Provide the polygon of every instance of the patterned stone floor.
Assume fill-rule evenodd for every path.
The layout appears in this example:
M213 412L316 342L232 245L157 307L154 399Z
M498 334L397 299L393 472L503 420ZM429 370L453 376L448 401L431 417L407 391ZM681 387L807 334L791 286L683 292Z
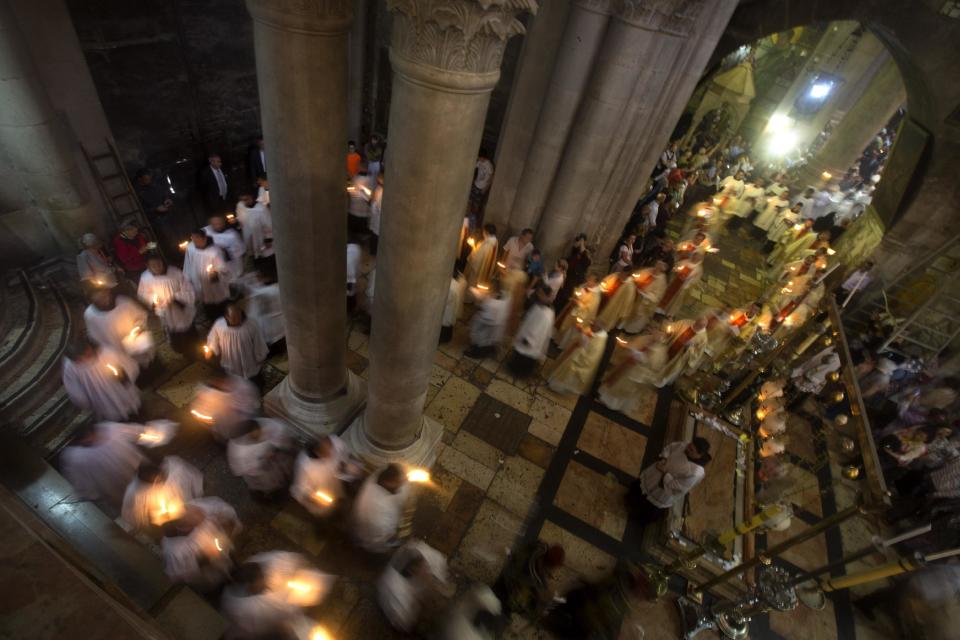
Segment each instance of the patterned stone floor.
M671 389L642 389L640 409L628 416L608 410L590 397L560 396L548 389L540 375L518 381L506 369L502 356L478 361L462 355L469 342L467 319L456 326L452 341L437 349L425 412L445 427L433 474L434 486L419 491L412 532L448 556L458 590L475 581L494 582L513 547L538 538L565 546L568 561L560 580L565 587L607 575L620 559L640 553L641 526L627 518L622 499L627 486L640 470L655 460L664 443L664 430L672 411L682 410ZM323 570L341 576L329 598L313 613L337 638L376 639L404 637L391 630L376 604L375 581L384 563L352 547L344 530L318 525L289 497L270 502L255 498L229 472L222 448L185 416L195 386L213 373L206 363L188 361L162 345L157 370L144 393L147 417L169 417L184 424L182 432L164 453L181 455L204 471L206 493L221 496L236 507L245 527L237 553L243 558L267 549L294 549L307 555ZM723 300L738 305L754 299L759 291L757 245L742 233L723 235L720 254L709 255L703 287L690 298L689 309ZM832 601L823 612L801 611L763 616L753 627L754 638L853 638L837 629L856 629L857 640L878 636L855 615L847 602L835 610ZM639 603L624 620L620 638L640 638L639 626L648 640L680 637L680 623L672 597L656 603ZM785 558L798 568L819 565L838 550L821 535ZM368 337L356 322L347 339L349 368L364 378L369 366ZM504 638L548 638L546 632L517 617L506 631ZM822 516L820 502L801 495L804 510L785 537ZM267 390L279 382L287 370L286 356L271 357L264 376ZM843 542L858 545L870 534L852 525L842 531ZM798 456L798 468L816 486L813 473ZM709 632L697 636L706 640L718 636ZM760 544L775 544L773 534Z

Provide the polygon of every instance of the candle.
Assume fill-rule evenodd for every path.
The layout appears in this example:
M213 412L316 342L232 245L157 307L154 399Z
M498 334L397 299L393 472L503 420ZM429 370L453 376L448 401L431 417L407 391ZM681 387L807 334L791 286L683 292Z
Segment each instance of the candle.
M214 422L214 418L195 409L191 409L190 413L196 418L200 421L208 424L212 424Z
M575 291L575 296L577 297L581 297L583 292L579 289Z
M178 248L179 246L180 251L185 251L189 245L189 241L184 241L180 243L179 242Z
M628 343L629 342L621 337L617 336L615 341L621 345L627 345Z
M832 178L832 174L827 171L825 171L821 173L821 178L826 181L826 180L830 180Z
M472 248L476 247L475 246L476 242L474 238L470 237L471 238L467 238L467 244Z
M353 193L351 192L356 192L356 187L355 187L351 185L346 188L347 191Z
M202 348L203 354L206 359L208 359L212 357L212 353L209 347L205 345Z
M833 249L828 247L826 253L828 254L826 255L832 256L836 254L836 250Z
M213 272L214 267L213 264L208 264L206 268L206 272L209 274L212 274Z
M183 505L179 498L167 491L166 487L161 486L152 489L153 495L154 506L151 510L150 519L153 524L159 526L169 521L177 519L183 513Z
M158 306L159 302L159 298L158 294L155 293L152 298L152 303L154 307Z
M162 439L163 435L152 431L148 429L143 432L139 434L138 439L145 442L158 442Z
M710 246L708 246L706 250L706 252L713 253L717 253L719 252L719 248Z
M674 329L673 325L669 324L668 324L666 328L666 333L668 334L672 334L674 330Z
M369 197L372 193L370 189L364 186L361 186L360 188L363 194Z
M334 503L334 498L328 494L321 490L317 490L313 495L316 500L321 503L329 506Z
M117 367L111 364L107 364L106 367L114 376L119 378L121 376Z
M333 640L333 638L327 631L324 627L320 626L316 626L311 629L309 638L312 640Z
M478 284L476 288L482 291L489 291L489 286L487 285L482 284Z
M312 590L311 585L303 581L297 580L290 580L285 584L291 591L303 594L308 593Z
M104 282L104 281L97 279L96 281L95 279L95 284L98 286L103 286Z
M501 262L498 261L496 264L499 268L504 269L506 269L507 268L505 264Z
M224 550L218 538L214 538L214 544L217 550L217 551L221 552Z
M235 221L236 217L234 213L227 213L226 218L227 222L231 223Z
M407 474L407 478L410 482L417 483L426 483L430 481L430 475L428 471L424 469L417 468L410 470Z
M793 230L795 231L799 231L803 229L804 227L804 225L799 223L793 226Z
M134 326L130 332L129 334L129 338L131 339L135 339L140 332L142 327L138 326Z

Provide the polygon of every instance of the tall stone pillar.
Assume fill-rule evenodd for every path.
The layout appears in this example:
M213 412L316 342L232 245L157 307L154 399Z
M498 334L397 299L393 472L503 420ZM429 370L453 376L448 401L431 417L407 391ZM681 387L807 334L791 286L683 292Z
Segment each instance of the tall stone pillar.
M367 0L353 0L353 22L349 36L348 122L347 132L350 138L356 141L358 149L362 149L363 142L361 138L362 130L363 102L363 89L365 64L367 23L366 18Z
M604 258L612 251L638 200L647 188L648 178L667 143L670 135L702 76L704 70L737 4L736 0L708 2L697 1L679 5L674 1L669 0L655 10L670 17L662 20L657 36L662 42L657 64L658 69L644 85L635 87L635 95L652 97L654 101L645 106L642 100L635 103L624 118L622 138L618 153L611 152L608 162L604 166L602 184L593 189L584 214L591 244L597 247L596 254Z
M538 246L550 260L561 257L575 234L581 231L592 233L596 220L585 213L592 200L608 187L611 176L626 159L623 155L630 124L638 124L647 137L656 136L662 132L648 128L659 114L655 110L674 74L687 71L676 66L678 61L688 62L686 53L706 46L699 29L701 15L709 12L714 24L726 25L735 2L708 2L704 0L660 0L653 2L638 0L618 0L594 66L589 85L576 116L576 123L565 148L562 163L554 181L539 229ZM631 181L646 182L647 175L632 173ZM627 154L631 156L636 152L631 148ZM666 135L673 126L668 123Z
M362 382L346 369L346 207L344 149L347 124L347 49L352 0L330 0L320 3L284 3L273 0L248 0L247 5L255 24L255 47L263 129L271 175L271 201L282 307L285 319L290 374L264 399L267 410L312 433L329 433L349 420L362 402Z
M824 182L822 175L824 171L839 177L852 165L880 130L906 100L905 88L898 67L891 57L884 64L861 96L834 129L833 133L820 150L799 173L797 185L802 188L808 185L820 185Z
M575 0L569 12L542 107L517 186L510 216L510 228L537 227L565 150L567 141L586 87L609 20L610 0Z
M522 178L524 165L532 143L560 47L571 5L571 0L556 0L542 5L525 36L518 66L511 88L509 101L494 159L496 170L485 210L484 221L497 225L499 235L509 238L508 230L519 231L511 223L511 212Z
M393 459L416 464L431 464L443 427L423 416L423 409L458 241L491 92L498 79L502 55L508 38L524 31L515 14L521 9L536 10L534 0L388 0L388 7L395 12L390 60L394 71L382 223L370 345L370 368L368 400L364 414L352 425L347 436L354 449L372 466Z
M1 226L21 234L18 242L46 251L55 247L47 247L46 238L33 236L52 235L59 252L73 255L78 249L78 241L83 232L103 230L103 220L92 202L73 154L75 147L67 127L54 108L11 7L6 0L0 0L0 211L8 220Z

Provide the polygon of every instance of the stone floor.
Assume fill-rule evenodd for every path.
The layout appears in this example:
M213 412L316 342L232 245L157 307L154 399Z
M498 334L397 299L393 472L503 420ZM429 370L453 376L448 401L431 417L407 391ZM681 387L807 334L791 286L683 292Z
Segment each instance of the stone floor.
M468 325L462 321L455 329L452 341L437 348L425 412L445 427L431 486L419 490L412 532L448 556L455 584L461 589L473 581L494 582L512 548L536 538L564 545L568 561L560 580L566 586L607 575L620 559L639 555L642 528L628 517L621 502L628 483L659 454L671 411L685 410L670 390L644 389L639 410L628 416L608 410L591 397L562 396L551 392L540 375L519 381L508 372L501 357L477 361L462 355L468 344ZM206 493L224 498L236 508L245 527L236 551L241 559L267 549L294 549L308 556L322 570L341 576L329 598L312 613L338 638L377 639L404 637L391 630L376 604L374 582L384 562L353 548L344 532L335 527L317 525L299 505L285 497L272 502L256 498L228 470L223 450L186 412L196 385L213 374L208 363L187 360L161 345L158 365L145 387L145 413L149 418L168 417L182 423L180 434L162 453L181 455L203 471ZM723 234L720 254L709 254L703 286L690 297L687 309L724 300L737 305L752 300L760 293L757 244L741 234ZM884 637L861 620L843 596L820 612L804 609L757 618L752 635L759 638L854 638ZM655 603L639 603L624 620L620 638L679 638L680 624L672 596ZM835 535L819 536L785 556L787 566L809 568L859 546L870 533L851 525ZM814 522L837 504L821 504L817 472L799 452L796 467L807 476L813 494L800 494L801 509L790 531L759 537L760 549ZM369 365L368 337L358 321L349 331L348 367L364 378ZM506 632L506 638L547 638L546 632L517 617ZM263 372L267 391L280 381L288 368L283 355L272 357ZM708 631L698 638L717 637Z

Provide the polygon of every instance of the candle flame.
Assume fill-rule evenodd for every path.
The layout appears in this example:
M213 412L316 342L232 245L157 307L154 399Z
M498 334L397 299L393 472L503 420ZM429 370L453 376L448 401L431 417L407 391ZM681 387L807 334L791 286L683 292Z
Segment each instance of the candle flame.
M793 226L793 230L795 231L799 231L803 229L804 228L803 224L798 223Z
M206 423L211 424L214 422L214 418L212 416L204 414L199 411L195 409L191 409L190 413L199 420Z
M230 213L226 215L226 220L229 222L233 222L236 218L235 214Z
M821 173L821 178L824 180L828 180L832 178L832 174L829 171L825 171Z
M627 345L628 343L628 341L619 336L615 338L617 342L622 345Z
M139 434L138 439L142 441L154 442L158 442L162 439L162 435L148 430Z
M719 252L719 248L710 246L705 250L710 253L717 253Z
M467 238L467 243L471 248L475 248L476 242L474 238L470 237L471 238Z
M159 297L158 294L154 294L152 300L153 305L157 305L159 301Z
M756 415L757 419L762 421L765 417L766 417L767 413L764 409L761 409L757 410Z
M498 261L496 264L499 268L504 269L506 269L507 268L505 264L501 262Z
M97 279L96 281L95 279L95 284L98 286L102 286L104 283L104 281Z
M119 377L119 370L115 366L111 364L107 364L106 367L114 376Z
M181 251L185 251L189 245L189 241L184 241L178 244L178 246Z
M285 584L290 590L295 591L302 593L307 593L312 590L312 586L306 582L295 580L290 580Z
M408 481L416 483L426 483L430 481L430 474L427 470L418 468L410 470L407 474Z
M360 188L362 192L363 193L367 196L370 196L372 193L370 189L364 186L361 186Z
M213 264L208 264L206 268L207 273L212 273L213 269Z
M672 334L674 330L674 329L673 325L667 325L666 329L666 333L668 334Z
M836 254L836 250L835 250L832 248L827 248L827 255L828 255L832 256Z
M321 490L317 490L314 494L314 496L318 501L328 505L333 504L334 498Z
M480 290L485 291L489 291L489 286L487 285L482 284L478 284L477 287Z
M640 278L642 274L641 272L637 272L632 274L631 273L631 277L635 279Z
M136 338L139 335L142 330L140 326L134 326L132 330L130 331L129 338L134 339L132 338Z
M582 324L583 322L583 318L577 317L576 319L576 323L578 324Z
M581 297L583 293L583 291L581 290L576 290L575 292L575 296L577 297Z
M310 632L310 640L333 640L333 638L325 628L321 626L317 626L312 628Z
M709 209L700 209L696 212L696 216L702 218L707 217L711 213Z
M349 192L356 192L356 187L352 186L349 186L345 189Z
M223 548L218 538L214 538L214 543L217 550L221 552L223 551Z

